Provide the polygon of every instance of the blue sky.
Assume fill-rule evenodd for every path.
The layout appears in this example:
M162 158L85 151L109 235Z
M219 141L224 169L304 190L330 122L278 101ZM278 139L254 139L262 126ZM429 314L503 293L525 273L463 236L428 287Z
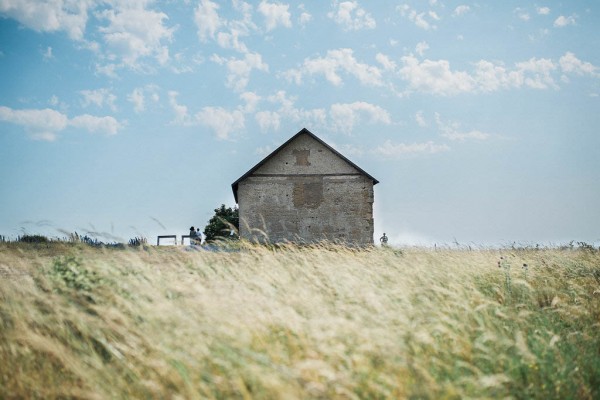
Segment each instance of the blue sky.
M394 1L244 2L116 0L0 0L0 234L11 237L30 232L62 237L64 232L88 233L107 241L143 235L154 241L157 234L184 234L191 225L203 227L219 204L234 205L230 184L304 126L381 181L375 188L375 236L386 232L394 244L452 243L492 245L522 243L600 242L600 9L596 1Z

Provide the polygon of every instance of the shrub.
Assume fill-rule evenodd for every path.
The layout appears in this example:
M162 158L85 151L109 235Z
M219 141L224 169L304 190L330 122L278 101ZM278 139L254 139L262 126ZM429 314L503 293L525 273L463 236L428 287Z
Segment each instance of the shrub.
M17 239L18 242L31 243L48 243L50 240L46 237L42 235L36 235L38 234L30 235L24 234L26 235L20 236Z

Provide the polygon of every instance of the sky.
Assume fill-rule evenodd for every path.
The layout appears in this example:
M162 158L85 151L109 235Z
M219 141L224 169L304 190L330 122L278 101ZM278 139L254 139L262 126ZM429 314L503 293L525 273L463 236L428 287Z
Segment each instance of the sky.
M274 1L26 0L0 0L0 234L10 239L26 233L60 237L75 231L108 241L144 236L153 244L157 235L186 234L191 225L203 227L220 204L235 205L230 184L302 128L307 128L381 182L375 186L375 241L385 231L394 245L459 244L463 245L562 244L572 240L600 244L600 6L597 1L459 1L439 0L278 2Z

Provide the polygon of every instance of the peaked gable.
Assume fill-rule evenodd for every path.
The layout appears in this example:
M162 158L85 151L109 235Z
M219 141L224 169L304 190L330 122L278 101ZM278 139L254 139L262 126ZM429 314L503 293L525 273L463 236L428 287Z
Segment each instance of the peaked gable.
M363 175L373 181L373 185L374 185L380 182L340 153L315 135L307 129L304 128L293 136L258 163L233 183L232 184L232 188L236 204L238 200L237 192L238 190L238 184L264 166L285 148L302 135L306 135L317 142L331 152L335 156L336 156ZM301 153L299 156L302 157Z

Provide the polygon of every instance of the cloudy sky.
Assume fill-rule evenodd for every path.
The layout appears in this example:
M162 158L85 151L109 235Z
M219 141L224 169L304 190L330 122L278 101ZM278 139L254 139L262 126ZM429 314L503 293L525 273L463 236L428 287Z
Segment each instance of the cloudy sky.
M386 231L394 244L452 243L473 244L600 242L600 5L595 1L460 1L438 0L278 2L272 1L28 0L0 0L0 234L11 237L30 232L64 237L63 232L91 233L103 240L186 233L190 225L204 226L217 205L234 205L231 183L304 126L381 181L375 188L375 237Z

